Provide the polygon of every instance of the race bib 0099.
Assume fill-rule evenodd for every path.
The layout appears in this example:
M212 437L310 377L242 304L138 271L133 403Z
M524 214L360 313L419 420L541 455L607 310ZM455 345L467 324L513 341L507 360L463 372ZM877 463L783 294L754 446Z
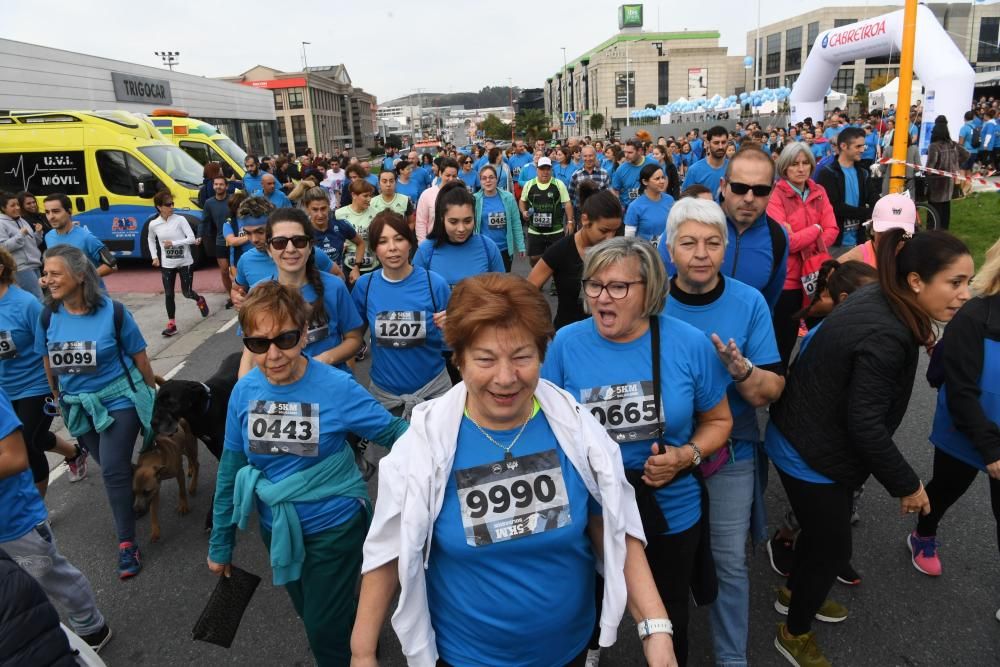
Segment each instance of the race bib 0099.
M266 455L293 455L307 457L318 457L319 441L319 404L315 403L260 401L254 400L249 403L247 433L249 448L252 453Z
M0 360L7 360L17 358L17 350L16 345L9 331L0 331Z
M426 313L422 311L383 311L376 314L374 333L377 346L401 349L421 346L426 343Z
M662 408L659 417L656 413L652 381L636 381L581 390L581 402L602 424L611 438L620 443L634 442L652 439L658 437L658 429L663 423Z
M457 490L467 545L478 547L531 536L572 524L568 495L558 455L555 449L538 453L455 471Z
M51 372L59 375L90 374L97 372L97 352L96 341L68 341L66 342L48 342L48 355Z

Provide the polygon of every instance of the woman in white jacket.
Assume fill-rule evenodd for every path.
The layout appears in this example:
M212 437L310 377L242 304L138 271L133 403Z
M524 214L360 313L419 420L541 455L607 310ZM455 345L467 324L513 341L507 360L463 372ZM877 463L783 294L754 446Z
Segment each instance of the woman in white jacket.
M365 546L360 603L352 640L353 666L374 666L378 634L397 588L400 599L392 620L409 666L496 664L518 666L583 665L595 619L594 572L600 562L605 577L600 644L613 644L626 603L638 623L648 664L675 666L670 626L643 552L644 537L632 489L625 478L620 453L598 422L562 390L538 378L546 347L553 333L548 305L535 287L515 275L491 273L468 278L457 286L450 300L445 334L464 379L445 395L415 407L410 428L381 463L378 502Z
M147 241L153 266L160 267L168 320L167 327L161 332L165 338L178 334L175 319L175 301L174 294L177 276L180 275L182 294L187 298L195 301L203 318L209 316L209 308L204 298L196 293L193 288L193 268L194 260L190 250L191 246L200 245L200 239L196 238L189 224L185 218L174 213L174 199L172 193L163 189L154 195L154 204L160 215L149 224Z

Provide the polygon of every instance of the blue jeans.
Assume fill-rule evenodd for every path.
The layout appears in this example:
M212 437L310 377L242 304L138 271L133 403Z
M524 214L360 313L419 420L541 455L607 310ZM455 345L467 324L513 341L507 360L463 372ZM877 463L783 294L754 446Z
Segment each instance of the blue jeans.
M20 270L16 272L15 277L16 282L20 288L28 292L41 301L43 296L39 282L40 276L40 269L32 268Z
M749 615L749 583L746 547L754 489L755 468L753 457L724 465L720 470L706 481L710 505L711 544L718 581L718 597L709 610L716 665L722 667L742 667L747 665L747 650Z
M110 416L115 420L102 434L92 430L80 436L77 441L94 459L100 466L107 496L111 507L119 543L124 542L135 542L135 517L133 507L132 477L133 473L131 460L135 444L140 428L140 421L134 406L130 408L110 411Z

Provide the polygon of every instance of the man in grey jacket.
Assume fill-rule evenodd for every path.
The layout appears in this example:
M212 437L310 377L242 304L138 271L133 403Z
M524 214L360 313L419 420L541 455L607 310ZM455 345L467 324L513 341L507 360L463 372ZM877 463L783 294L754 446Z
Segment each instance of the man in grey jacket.
M32 225L20 217L20 207L16 195L8 192L0 192L0 245L10 252L17 266L16 281L19 287L41 299L42 295L39 281L42 262L41 249L42 237L36 233Z

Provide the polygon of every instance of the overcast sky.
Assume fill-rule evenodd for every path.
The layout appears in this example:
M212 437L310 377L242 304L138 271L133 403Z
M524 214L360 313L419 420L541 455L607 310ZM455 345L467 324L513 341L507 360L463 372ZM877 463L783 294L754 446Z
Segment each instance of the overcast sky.
M549 0L324 0L294 3L272 0L137 2L133 0L1 0L4 10L0 30L1 37L153 66L162 65L154 50L181 51L179 72L208 76L236 75L259 63L290 72L302 69L302 42L306 40L309 66L344 63L354 83L384 101L423 89L436 92L477 91L485 85L504 85L510 78L516 87L538 87L562 65L562 46L572 60L617 32L617 0L583 0L556 2ZM646 31L719 30L730 55L744 55L747 31L757 26L757 6L755 0L670 0L644 3ZM815 0L760 0L761 25L824 6L896 4L900 2L842 2Z

